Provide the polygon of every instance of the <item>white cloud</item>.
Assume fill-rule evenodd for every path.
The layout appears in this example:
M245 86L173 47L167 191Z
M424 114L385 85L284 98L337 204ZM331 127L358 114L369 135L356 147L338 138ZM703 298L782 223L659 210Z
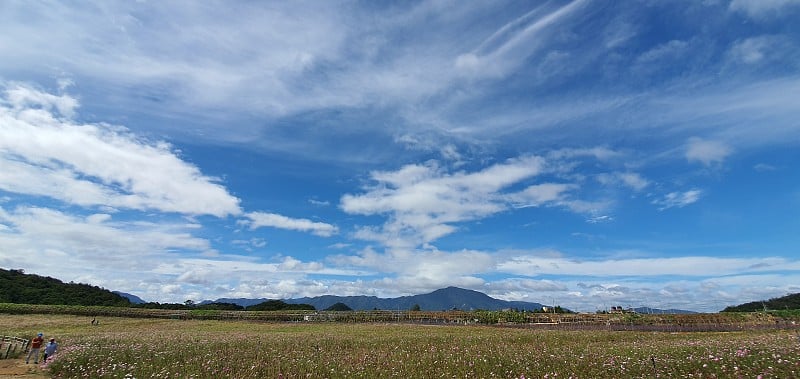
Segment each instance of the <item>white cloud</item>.
M74 116L76 110L79 104L78 100L67 95L55 95L43 92L27 87L19 85L9 87L5 91L5 98L2 102L6 103L17 113L32 109L42 109L48 112L55 117L59 115L68 119Z
M736 59L748 64L753 64L763 60L767 51L765 51L769 45L769 40L760 36L759 38L749 38L738 42L731 47L730 54Z
M209 214L221 217L239 213L239 199L232 196L215 179L203 175L198 168L184 161L164 142L150 142L139 139L122 128L101 124L79 124L66 117L73 114L76 103L67 96L53 96L19 84L6 89L0 101L0 162L6 169L0 171L0 189L21 194L50 197L68 203L83 206L107 206L140 210L154 210L192 214Z
M411 249L429 243L458 230L458 223L480 220L508 210L531 207L559 207L571 212L590 216L596 220L611 220L610 216L603 216L616 202L606 197L587 201L578 197L587 195L582 192L581 175L575 172L585 158L607 161L619 154L604 148L582 149L564 149L544 154L548 159L538 156L526 156L510 159L473 172L463 171L451 172L434 161L404 166L396 171L371 172L372 183L365 185L363 194L347 194L341 197L340 208L348 213L362 215L379 215L387 218L382 227L362 226L356 228L355 238L379 243L390 248ZM647 181L633 173L621 173L615 179L624 185L639 189L647 186ZM544 174L554 174L565 179L562 183L535 183L536 178Z
M179 300L200 294L280 297L293 294L410 295L452 284L492 290L499 297L533 300L540 290L585 306L602 298L631 302L658 293L697 303L691 292L714 291L700 276L664 283L657 273L635 280L634 266L702 264L736 267L734 263L700 258L658 262L627 260L572 266L574 259L553 259L545 272L593 272L582 287L567 279L531 279L521 270L516 278L492 282L499 253L474 251L441 252L427 244L462 229L509 210L535 218L542 210L515 207L559 207L579 214L578 222L611 222L617 192L649 190L658 186L633 170L646 169L654 178L689 162L710 167L724 163L734 151L758 151L795 141L798 134L796 44L791 34L761 35L753 28L738 29L736 15L702 30L675 29L678 40L653 41L647 37L640 4L602 6L586 1L508 4L506 8L478 2L457 4L436 1L382 7L379 19L371 9L334 3L250 4L127 2L103 4L17 2L0 11L0 50L14 52L0 59L0 75L25 77L45 83L58 74L57 91L49 93L25 85L7 84L0 102L0 191L14 196L1 199L0 245L16 254L0 254L0 265L29 265L67 279L80 278L122 289L140 289L154 300ZM251 231L238 228L234 248L267 253L265 241L247 234L263 226L331 236L339 230L332 224L262 212L246 213L217 178L208 177L166 142L148 141L120 126L77 121L77 114L101 118L109 114L127 125L192 143L241 143L254 150L278 149L321 161L335 155L381 167L395 167L439 155L442 160L371 173L369 186L346 191L339 204L353 222L353 238L378 242L387 251L321 261L282 256L261 264L256 255L232 256L211 246L231 238L198 239L200 217L188 222L151 221L182 215L238 216ZM797 0L732 1L729 10L762 20L781 19L762 30L790 34L785 26ZM734 274L720 278L718 291L733 294L772 294L790 287L773 283L799 282L794 274L769 277L759 271L752 283L771 287L760 293ZM690 188L660 196L646 195L661 210L697 203L704 192ZM523 158L485 167L511 151L538 152L553 146L569 147L541 155L541 163L518 164ZM160 268L127 278L115 271L126 262L147 269L157 260ZM60 211L19 204L40 197ZM369 276L370 280L315 278L317 274ZM330 248L356 251L364 246L331 240ZM379 150L380 159L368 159L361 150ZM86 273L70 262L100 269ZM618 266L630 276L608 275ZM399 147L404 162L392 163ZM326 206L327 202L312 197L310 204ZM81 214L65 213L81 207Z
M599 174L596 178L601 184L608 185L616 185L621 184L637 192L642 190L650 185L650 182L637 173L631 172L615 172L617 173L605 174Z
M786 34L765 34L742 39L735 41L727 52L726 69L730 71L735 70L745 70L752 72L755 70L761 70L774 66L786 70L798 67L798 40Z
M338 233L338 228L333 225L321 222L316 222L311 220L290 218L282 215L272 213L260 212L251 212L244 215L249 219L238 221L242 224L247 225L251 231L262 227L272 227L282 229L293 230L307 232L324 237L329 237Z
M594 216L590 217L586 220L588 223L595 224L614 221L613 220L615 219L611 216L607 215L596 215L598 216Z
M309 199L308 202L314 205L321 206L329 206L330 204L330 202L329 201L325 201L314 199Z
M705 165L709 166L715 163L721 163L727 156L731 154L731 148L722 142L706 140L694 137L694 138L689 139L686 150L686 159L691 162L696 161L700 162Z
M541 49L546 38L542 35L551 32L554 27L581 8L586 2L582 0L576 0L559 8L551 10L538 7L499 28L473 51L459 55L454 62L454 67L462 73L472 76L483 77L495 77L504 76L509 72L515 69L529 57Z
M621 181L626 185L636 191L641 191L649 185L649 181L640 176L639 174L627 172L628 173L619 173L618 176Z
M675 207L681 208L691 204L697 202L702 194L702 190L695 189L682 192L672 192L665 195L662 198L653 200L652 203L659 206L659 210L664 210Z
M509 278L485 284L486 293L492 296L503 299L518 301L526 301L541 302L546 299L539 293L544 292L566 291L570 289L565 283L547 279L537 280L526 278Z
M248 240L232 240L231 243L238 246L245 246L246 250L251 251L255 248L259 249L264 247L267 245L267 241L261 238L252 238Z
M300 5L267 7L242 4L221 6L217 4L156 4L144 2L96 5L87 4L28 4L10 7L1 20L6 26L0 44L17 53L13 59L0 64L44 68L54 66L81 76L89 76L116 83L127 88L161 88L166 81L176 88L158 92L163 100L203 106L222 103L262 109L278 113L287 111L291 99L302 101L292 83L302 72L318 62L336 58L348 32L343 14L332 4ZM242 90L266 96L239 96ZM25 22L13 22L14 15ZM234 19L237 27L230 28Z
M10 211L0 208L0 222L9 225L8 229L0 230L0 245L5 247L0 254L0 266L7 267L21 266L61 273L66 277L74 276L72 269L78 267L83 271L129 271L133 273L149 270L157 266L159 261L171 258L171 252L176 250L200 253L212 249L208 240L192 236L189 232L195 229L195 225L187 223L158 223L135 221L116 221L107 215L91 215L87 217L77 217L53 209L20 206Z
M389 277L395 276L400 280L408 282L418 282L411 287L435 289L445 285L456 277L471 281L476 281L474 275L494 270L495 258L490 254L486 252L470 250L463 250L451 252L440 251L436 249L426 250L412 250L394 249L381 254L369 248L361 251L356 255L342 255L329 257L329 261L337 266L363 268L380 272Z
M508 196L508 198L517 203L516 207L523 207L544 205L544 204L557 202L564 199L567 192L575 188L575 185L558 183L545 183L529 186L522 191Z
M760 172L769 172L778 170L778 168L772 165L763 163L758 163L753 166L753 170Z
M325 268L323 264L319 262L303 262L299 260L292 257L284 257L284 259L278 266L279 269L283 271L292 271L309 272L320 271Z
M539 157L522 157L491 166L480 171L470 173L462 172L449 174L432 162L425 165L408 165L395 172L373 172L371 176L375 183L362 194L342 196L340 206L346 213L367 215L384 214L390 217L380 232L370 229L362 229L360 236L382 241L388 245L394 241L402 243L404 247L414 246L434 240L455 230L450 224L482 218L503 211L508 207L501 191L509 186L538 175L544 168L544 160Z
M730 10L744 13L756 19L762 19L768 16L774 16L779 15L782 10L787 7L800 5L800 1L796 0L732 0L729 7Z
M793 261L778 257L754 258L730 258L703 256L694 256L667 258L641 258L598 260L575 260L562 257L543 257L532 255L520 255L498 262L497 271L528 276L551 275L602 277L608 278L630 276L642 277L671 275L707 277L730 275L748 272L765 272L773 270L796 270L800 268L800 261Z
M670 61L679 57L685 53L689 47L689 43L685 41L675 40L670 41L657 46L641 54L637 59L637 64L646 65L654 64L658 66L659 65L670 62Z
M606 161L611 159L620 157L622 154L606 147L590 147L588 148L563 148L552 151L547 154L548 159L553 159L558 160L582 157L591 157L600 161Z

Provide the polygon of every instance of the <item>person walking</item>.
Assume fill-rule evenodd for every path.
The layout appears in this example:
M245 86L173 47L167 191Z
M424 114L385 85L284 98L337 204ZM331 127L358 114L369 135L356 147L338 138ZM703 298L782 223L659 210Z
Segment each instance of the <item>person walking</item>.
M44 342L43 337L43 333L38 333L36 337L31 340L31 344L30 349L26 357L26 364L28 364L32 355L34 358L34 364L38 364L39 357L39 353L43 342Z
M52 358L57 351L58 345L55 340L54 338L50 338L49 342L48 343L45 347L44 354L44 362L46 363L48 358Z

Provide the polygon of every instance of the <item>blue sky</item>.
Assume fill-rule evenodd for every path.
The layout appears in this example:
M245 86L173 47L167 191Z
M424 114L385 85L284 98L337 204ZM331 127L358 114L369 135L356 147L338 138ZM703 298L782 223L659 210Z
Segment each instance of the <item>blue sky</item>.
M617 305L716 311L724 306L800 292L800 174L800 2L794 0L644 1L574 1L274 2L2 1L0 10L0 266L132 293L150 301L177 302L225 297L284 298L330 294L390 297L423 293L450 285L482 291L496 298L558 304L583 312Z

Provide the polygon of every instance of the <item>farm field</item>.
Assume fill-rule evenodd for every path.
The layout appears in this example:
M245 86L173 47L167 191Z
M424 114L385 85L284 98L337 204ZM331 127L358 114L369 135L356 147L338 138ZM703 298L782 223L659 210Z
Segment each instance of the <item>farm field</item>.
M656 332L585 330L576 331L511 328L492 326L440 326L381 323L274 323L239 321L150 319L115 317L102 318L98 326L91 326L89 317L64 315L2 315L0 319L0 334L26 337L41 331L58 339L61 349L56 359L44 367L44 374L59 378L359 378L633 378L641 377L682 378L800 378L800 341L796 330L757 330L726 332Z

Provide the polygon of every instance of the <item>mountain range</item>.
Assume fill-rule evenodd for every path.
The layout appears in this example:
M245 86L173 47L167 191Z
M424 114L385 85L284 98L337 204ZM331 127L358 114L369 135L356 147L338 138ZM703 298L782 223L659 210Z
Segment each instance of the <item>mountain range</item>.
M337 303L342 303L354 310L409 310L419 304L419 309L433 311L458 309L463 310L499 310L506 309L529 310L542 310L543 304L533 302L507 301L496 299L477 291L453 287L447 287L427 294L389 298L380 298L373 296L336 296L330 295L282 300L289 304L308 304L319 310L324 310ZM66 283L54 278L25 273L22 269L8 269L0 268L0 303L43 304L126 306L149 303L133 294L105 289L80 283ZM768 309L789 310L800 309L800 292L779 298L727 307L724 311L750 312ZM245 307L262 303L273 299L222 298L212 301L207 299L198 304L221 303L231 303ZM674 309L665 310L642 307L634 309L638 313L660 313L671 314L696 312Z
M282 300L290 304L309 304L320 310L326 309L337 303L342 303L354 310L408 310L418 305L420 310L436 311L457 309L462 310L475 310L479 309L488 310L514 309L521 310L541 310L544 306L538 302L508 301L493 298L481 292L455 287L448 287L425 294L392 298L381 298L373 296L339 296L329 295L288 299ZM199 304L213 303L231 303L243 306L248 306L261 303L270 299L221 298L214 301L204 301Z

